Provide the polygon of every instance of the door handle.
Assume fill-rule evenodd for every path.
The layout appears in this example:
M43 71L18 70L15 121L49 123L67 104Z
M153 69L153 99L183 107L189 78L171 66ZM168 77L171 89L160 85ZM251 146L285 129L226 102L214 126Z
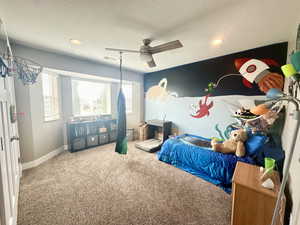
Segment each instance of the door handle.
M10 138L11 143L12 142L16 140L17 141L19 141L19 137L15 136L14 136Z

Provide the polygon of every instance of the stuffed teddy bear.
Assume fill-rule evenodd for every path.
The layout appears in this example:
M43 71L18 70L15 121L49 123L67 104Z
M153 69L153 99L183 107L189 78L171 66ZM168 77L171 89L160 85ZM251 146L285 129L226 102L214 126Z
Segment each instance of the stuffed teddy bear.
M239 157L243 157L245 154L245 148L244 143L247 139L247 132L243 129L239 129L237 130L233 130L230 135L230 138L227 140L221 143L214 139L211 142L212 149L217 152L228 153L234 153Z

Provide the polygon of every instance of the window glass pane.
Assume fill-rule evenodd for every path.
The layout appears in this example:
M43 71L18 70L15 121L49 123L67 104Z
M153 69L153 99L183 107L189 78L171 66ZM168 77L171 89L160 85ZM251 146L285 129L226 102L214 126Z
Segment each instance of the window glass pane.
M95 82L80 80L72 80L73 112L74 116L87 116L92 115L109 114L111 113L110 104L111 104L110 99L110 84L105 83Z
M133 87L132 83L126 83L122 85L126 103L126 112L128 113L132 113L133 111Z
M45 121L47 121L59 119L59 108L58 89L58 80L56 75L51 75L44 73L42 75L42 87L43 93L44 113L44 117Z

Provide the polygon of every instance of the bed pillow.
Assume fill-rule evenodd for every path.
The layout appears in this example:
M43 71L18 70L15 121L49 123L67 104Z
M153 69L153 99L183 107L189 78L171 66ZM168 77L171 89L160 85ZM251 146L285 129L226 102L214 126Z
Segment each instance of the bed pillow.
M259 149L264 145L267 140L268 137L263 135L255 134L257 135L252 134L248 134L248 138L245 144L247 155L252 156L256 155Z

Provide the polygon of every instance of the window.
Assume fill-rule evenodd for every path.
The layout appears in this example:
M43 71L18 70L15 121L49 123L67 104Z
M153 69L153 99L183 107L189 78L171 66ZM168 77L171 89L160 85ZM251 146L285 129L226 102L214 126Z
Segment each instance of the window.
M123 92L125 97L126 105L126 113L132 113L133 111L133 87L132 83L125 83L121 86L123 87Z
M56 120L60 118L59 108L58 87L58 76L53 74L42 73L42 85L43 93L44 113L44 119L45 121L49 121Z
M110 84L106 83L102 83L94 81L89 81L73 79L72 82L73 109L74 116L87 116L105 114L111 114L111 93Z

